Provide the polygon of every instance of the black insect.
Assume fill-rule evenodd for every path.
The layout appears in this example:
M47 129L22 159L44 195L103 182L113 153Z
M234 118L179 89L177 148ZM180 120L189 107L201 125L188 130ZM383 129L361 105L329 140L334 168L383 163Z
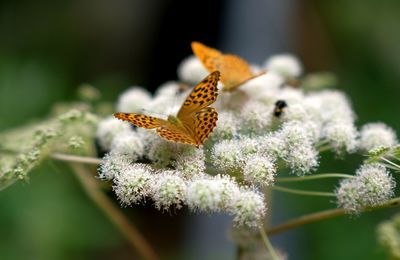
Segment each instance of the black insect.
M287 104L284 100L278 100L277 102L276 100L275 106L273 112L274 116L279 117L281 116L285 109L288 105Z

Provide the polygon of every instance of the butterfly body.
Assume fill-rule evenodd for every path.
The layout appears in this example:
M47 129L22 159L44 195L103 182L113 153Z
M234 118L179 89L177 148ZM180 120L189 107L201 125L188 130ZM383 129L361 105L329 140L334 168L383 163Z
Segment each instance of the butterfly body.
M198 147L203 144L216 126L216 123L218 119L218 114L215 108L209 107L217 99L217 85L220 75L219 71L215 71L209 75L198 84L194 88L187 98L176 116L172 115L168 116L167 120L145 115L132 113L115 113L114 116L119 119L127 121L139 127L150 129L156 128L159 136L165 139L176 142L190 144Z

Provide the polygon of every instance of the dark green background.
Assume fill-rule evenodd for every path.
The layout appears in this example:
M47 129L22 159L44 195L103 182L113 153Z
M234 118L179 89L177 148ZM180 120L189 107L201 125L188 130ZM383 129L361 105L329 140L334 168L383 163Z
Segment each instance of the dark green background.
M131 85L137 84L147 86L153 91L162 81L177 78L174 72L179 61L190 53L189 42L195 38L216 46L219 40L218 17L229 2L206 1L194 8L181 1L163 1L145 4L141 1L118 1L113 6L104 1L1 1L0 9L0 130L9 129L45 116L54 102L74 100L77 85L87 82L99 88L105 100L113 101L122 90ZM399 132L400 90L400 1L309 1L298 1L296 16L297 22L292 25L296 38L293 51L304 61L306 70L329 70L338 74L338 87L348 94L358 117L357 126L373 121L383 121ZM87 197L72 174L61 164L46 162L32 173L29 183L18 183L0 192L0 259L96 259L103 258L128 259L131 253L127 242ZM375 231L377 223L390 217L396 209L365 214L356 219L340 218L318 223L280 235L274 239L278 247L290 244L289 257L295 259L381 259L386 255L377 245ZM288 194L278 194L273 206L280 215L274 218L276 222L313 211L335 207L324 199L293 196ZM350 156L335 162L332 155L327 154L322 157L321 172L354 172L362 160L362 156ZM180 256L179 244L166 249L172 235L170 229L146 230L146 226L140 226L144 234L154 240L157 249L172 258ZM173 22L164 19L176 19L178 24L183 21L194 29L185 29L169 38L171 28L165 28L165 24L173 26ZM335 182L320 182L311 188L322 190L331 190ZM210 19L192 19L205 12L211 12ZM175 18L165 13L169 5L174 7ZM183 215L164 217L177 223ZM129 216L135 215L135 210L127 210ZM165 47L173 48L166 53Z

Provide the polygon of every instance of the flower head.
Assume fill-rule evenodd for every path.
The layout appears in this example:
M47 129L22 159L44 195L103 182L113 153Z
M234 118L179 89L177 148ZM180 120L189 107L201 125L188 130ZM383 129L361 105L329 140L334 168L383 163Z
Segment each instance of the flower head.
M258 184L262 186L268 186L273 184L276 171L276 166L273 159L268 156L251 156L245 163L243 171L244 177L247 181Z
M275 72L271 71L252 79L245 83L240 87L240 90L244 91L248 96L255 100L261 100L265 101L270 99L275 96L280 89L281 86L284 82L284 78Z
M239 192L239 188L237 184L230 178L226 176L218 175L217 176L194 180L188 184L187 195L187 201L188 205L191 209L206 212L218 212L226 209L231 205L232 201Z
M394 130L385 124L381 123L370 123L363 126L360 132L360 140L359 147L364 151L368 151L374 148L381 146L386 146L391 147L397 144L397 138Z
M99 178L105 180L110 180L128 170L133 162L131 157L126 155L121 154L117 154L113 152L110 152L104 156L103 161L100 165L99 170Z
M331 123L326 125L323 129L323 133L322 134L324 139L328 141L330 145L337 154L341 154L345 151L349 153L354 152L357 146L357 142L358 132L354 125L350 123L340 122Z
M356 177L353 179L346 179L341 182L339 187L336 191L336 194L339 206L343 207L346 210L351 213L359 213L363 208L367 207L376 206L382 204L391 198L394 194L395 183L392 177L382 164L366 164L356 171Z
M174 160L176 160L178 156L193 155L196 153L196 148L192 146L185 144L180 144L169 141L159 138L154 140L149 148L148 154L147 155L150 160L159 167L165 167L171 165Z
M180 80L186 82L190 83L194 83L198 82L204 78L206 76L207 76L208 72L200 61L193 54L182 61L178 67L178 76Z
M115 155L116 154L123 155L129 157L132 161L136 161L140 158L144 156L144 146L143 141L137 133L136 131L127 131L115 136L111 144L111 149Z
M224 140L214 145L211 154L211 159L213 163L219 170L224 171L236 171L241 168L243 163L244 157L240 152L240 140Z
M121 121L113 117L108 117L99 123L96 134L96 136L102 149L106 151L110 150L112 141L115 136L124 132L131 131L131 127L129 123Z
M400 214L396 214L392 219L379 224L377 228L378 238L379 243L388 250L392 258L390 259L400 259Z
M273 71L280 74L285 77L295 77L299 76L302 72L302 66L299 61L296 57L290 54L279 54L281 55L277 55L271 56L265 63L266 70Z
M251 190L241 191L241 192L237 193L232 202L231 207L231 212L234 216L234 223L239 226L244 225L250 227L258 227L262 225L262 220L265 215L267 209L265 204L264 197L260 193Z
M133 164L125 171L121 174L115 176L113 188L118 198L123 205L137 204L138 203L143 202L143 200L151 194L151 188L152 184L155 180L154 173L152 173L150 168L142 164Z
M182 177L183 178L188 180L193 178L196 176L202 176L204 173L206 168L205 161L205 156L203 150L197 149L192 152L188 153L179 154L176 159L172 164Z
M158 209L168 210L171 206L175 206L178 210L181 208L186 199L186 185L185 181L172 171L173 172L167 172L167 171L157 175L157 176L151 184L151 196L154 201L155 207Z
M151 100L151 95L148 91L141 87L135 86L124 91L120 96L117 102L116 109L117 111L126 112L138 112L149 104Z
M245 104L238 114L238 116L240 119L240 132L246 135L261 135L266 133L271 123L271 119L272 115L269 111L273 111L273 106L267 106L260 102L253 101Z

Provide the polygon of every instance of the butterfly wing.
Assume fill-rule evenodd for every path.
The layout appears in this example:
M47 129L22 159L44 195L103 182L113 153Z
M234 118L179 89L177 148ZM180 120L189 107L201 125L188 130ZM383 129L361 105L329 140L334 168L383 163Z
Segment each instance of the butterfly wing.
M223 56L223 62L221 66L221 74L222 72L221 80L224 85L225 90L231 91L235 89L242 84L255 76L252 71L248 63L244 60L237 56L232 54L228 54Z
M217 85L220 75L219 71L215 71L202 80L199 84L196 85L185 101L178 113L176 118L171 116L166 120L161 119L145 115L132 113L115 113L114 116L119 119L129 122L137 126L149 129L157 128L157 134L161 137L171 141L198 146L202 144L212 131L216 124L218 114L214 108L207 107L216 100L218 94Z
M130 113L114 113L113 116L121 120L127 121L135 125L135 126L142 127L148 129L156 128L159 127L168 123L168 121L158 118L140 114Z
M210 107L206 107L196 113L195 129L197 141L199 144L203 144L204 142L209 136L213 130L216 126L216 123L218 119L218 114L215 108Z
M224 85L224 90L231 91L235 89L242 84L256 76L253 74L249 65L246 61L239 57L235 55L231 54L224 55L217 50L206 46L198 42L192 42L192 49L197 58L201 61L208 71L212 71L219 70L221 73L221 81Z
M193 138L191 134L186 131L186 129L182 128L182 129L168 122L168 124L164 126L157 128L157 134L161 137L171 141L177 142L179 143L190 144L198 146L198 142Z
M215 102L218 95L218 91L217 86L220 76L220 71L215 71L210 74L194 87L192 91L188 96L185 101L178 113L177 116L181 121L186 121L191 118L193 113L200 110L205 107L206 107Z
M202 62L206 69L210 72L218 70L222 72L220 66L222 64L223 54L217 50L204 45L204 44L197 42L192 42L191 45L193 53L195 54L198 59Z

